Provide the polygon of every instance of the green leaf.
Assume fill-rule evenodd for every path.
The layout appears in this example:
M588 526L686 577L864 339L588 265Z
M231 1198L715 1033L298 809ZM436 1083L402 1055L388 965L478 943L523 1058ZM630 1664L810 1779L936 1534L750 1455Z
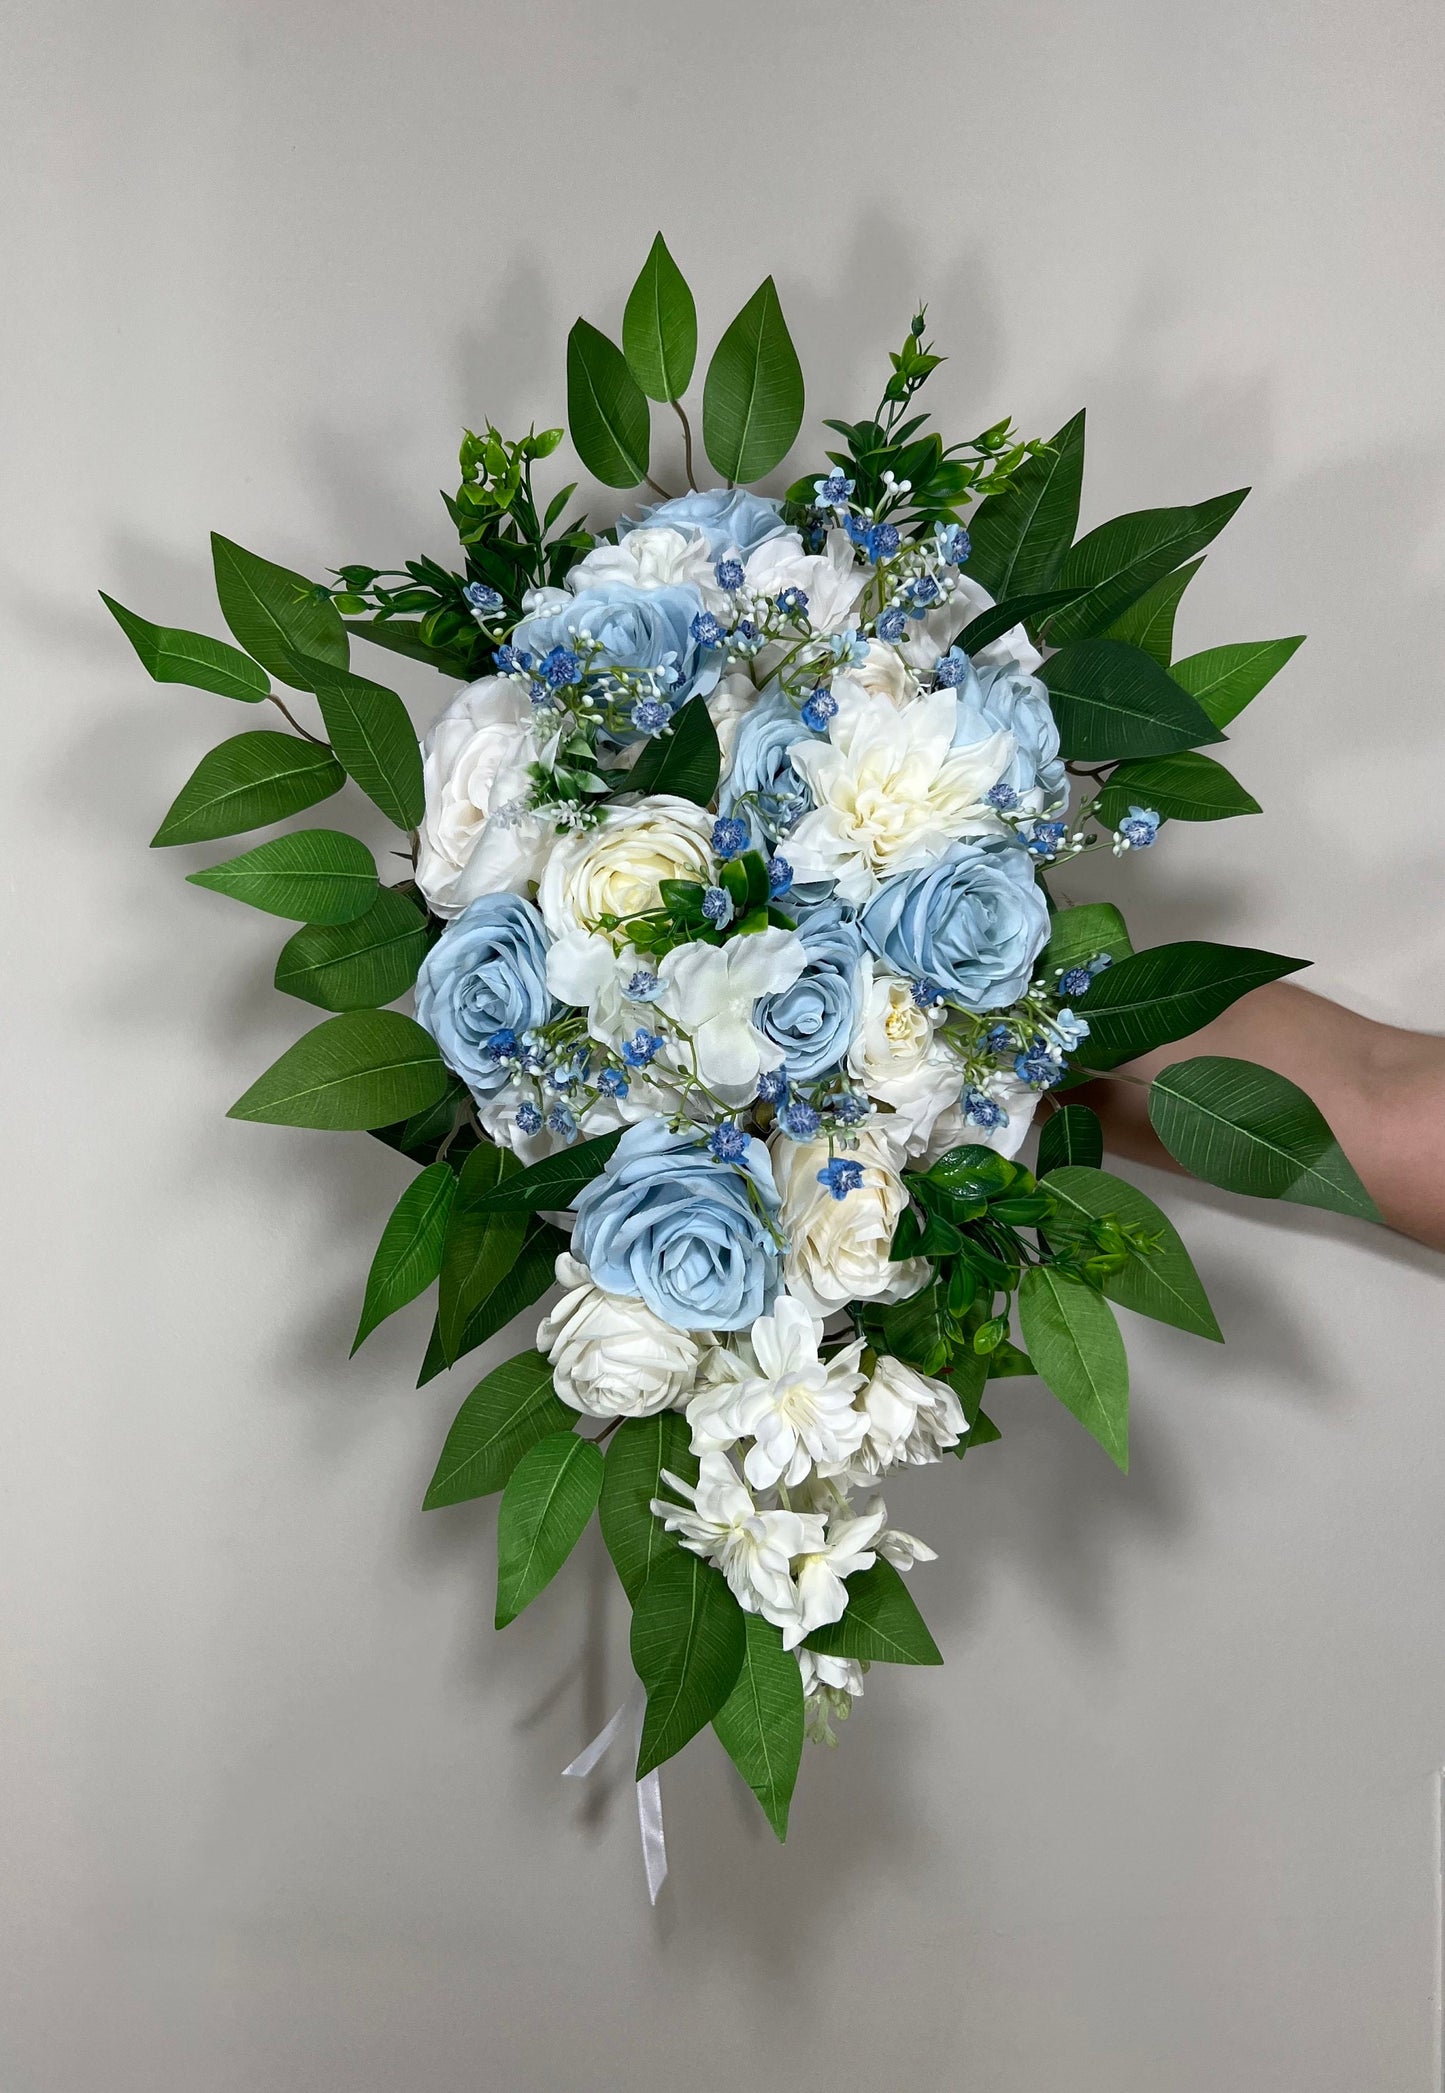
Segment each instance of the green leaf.
M1173 665L1172 673L1181 686L1191 693L1218 727L1225 728L1285 665L1303 642L1303 635L1273 641L1224 645L1190 656Z
M1076 1004L1090 1026L1088 1040L1079 1050L1079 1063L1093 1069L1108 1069L1200 1029L1253 989L1300 969L1309 962L1257 950L1199 941L1184 941L1148 949L1121 960L1096 977Z
M780 1842L786 1839L789 1808L799 1769L804 1738L804 1699L797 1657L783 1648L780 1630L755 1613L745 1618L745 1655L735 1686L714 1719L713 1728L746 1783L753 1790Z
M205 842L270 824L302 811L333 795L345 783L345 772L329 749L288 733L259 730L235 736L208 752L174 801L152 841L152 847Z
M228 644L188 630L158 626L128 610L102 591L101 598L130 640L143 666L155 681L184 684L248 703L262 702L269 694L269 678L253 660Z
M679 1550L658 1561L635 1603L630 1639L633 1665L648 1694L636 1775L638 1779L676 1753L717 1714L730 1695L743 1663L746 1643L745 1617L720 1572L689 1551Z
M774 281L769 275L727 329L713 355L705 378L703 408L704 446L712 465L731 482L745 484L761 478L777 466L790 448L800 428L804 409L804 383L801 367L781 310Z
M942 1664L942 1657L898 1571L880 1556L870 1568L847 1578L848 1606L840 1620L813 1631L806 1639L806 1647L818 1653L861 1660L919 1664Z
M1072 760L1097 761L1121 757L1165 755L1224 738L1195 700L1144 652L1111 639L1088 639L1064 647L1044 663L1039 673L1049 691L1052 709L1059 726L1063 754Z
M616 345L580 317L569 334L567 349L567 406L569 428L574 445L586 469L606 486L631 489L647 477L650 453L650 410L646 399Z
M378 898L377 871L371 852L357 838L331 829L307 829L282 835L222 863L187 875L189 882L239 900L269 913L316 925L336 925L349 922L368 912Z
M446 1228L456 1187L456 1177L447 1163L438 1162L421 1171L404 1190L387 1222L370 1267L359 1324L351 1350L353 1356L377 1325L421 1294L438 1277Z
M1047 451L1025 461L1001 494L989 496L967 520L972 543L967 572L998 598L1049 588L1072 542L1077 525L1084 455L1085 415L1081 410L1056 434Z
M691 699L680 711L667 734L652 738L639 756L622 789L628 793L673 794L705 808L716 789L721 766L720 744L704 698Z
M302 1037L229 1109L232 1118L326 1130L359 1130L390 1125L431 1104L447 1090L450 1080L434 1041L417 1023L397 1012L353 1011L327 1020Z
M545 1158L481 1193L470 1203L476 1212L495 1211L529 1212L539 1209L565 1209L575 1194L601 1170L622 1137L619 1131L593 1138Z
M694 368L697 346L697 319L694 298L659 232L627 301L623 323L623 351L628 366L644 392L659 402L677 401L686 390Z
M1103 1154L1102 1127L1097 1115L1088 1107L1075 1104L1060 1107L1048 1118L1040 1134L1036 1174L1041 1178L1066 1166L1099 1167Z
M449 1364L459 1356L466 1323L478 1306L491 1295L516 1262L526 1231L526 1215L521 1212L490 1212L477 1208L477 1199L519 1173L516 1156L487 1142L478 1145L466 1158L450 1217L440 1273L438 1319L442 1351Z
M1161 667L1168 669L1172 658L1174 624L1178 606L1185 589L1203 564L1201 557L1166 575L1152 586L1109 627L1108 636L1140 648L1151 656Z
M946 1307L946 1286L936 1279L916 1294L884 1308L882 1318L885 1341L891 1353L928 1374L938 1375L946 1365L950 1348Z
M367 912L341 925L308 924L289 938L278 957L274 980L276 989L331 1011L371 1008L393 1002L413 986L428 943L426 920L412 902L394 889L382 888Z
M1055 1197L1085 1216L1136 1226L1163 1240L1158 1254L1130 1261L1122 1271L1103 1281L1103 1291L1110 1300L1133 1311L1216 1342L1224 1340L1197 1272L1176 1230L1162 1211L1137 1187L1100 1169L1073 1165L1052 1171L1048 1186Z
M1087 585L1088 593L1050 619L1048 637L1055 646L1101 635L1156 582L1201 551L1217 536L1241 504L1249 489L1241 489L1194 506L1132 512L1102 524L1074 545L1057 573L1058 586Z
M1052 978L1103 954L1116 961L1129 956L1133 950L1122 914L1110 903L1087 903L1059 911L1051 920L1049 940L1038 965L1046 978Z
M453 678L464 680L472 674L469 652L466 648L434 647L421 638L421 621L398 618L344 621L346 631L368 640L401 657L419 662Z
M954 644L966 654L973 655L1019 624L1033 625L1047 612L1073 600L1078 590L1053 590L1011 598L980 613L962 631Z
M1148 806L1166 818L1194 821L1211 821L1261 812L1259 804L1218 761L1195 750L1172 755L1119 764L1099 798L1095 816L1105 827L1116 828L1132 803Z
M1243 1060L1204 1056L1171 1065L1156 1077L1149 1094L1149 1116L1159 1139L1186 1171L1224 1189L1265 1198L1278 1198L1369 1220L1380 1220L1379 1212L1316 1106L1300 1088L1274 1072Z
M981 1409L966 1438L959 1443L956 1452L961 1456L971 1447L976 1448L999 1441L1002 1436L1000 1429ZM1033 1373L1031 1364L1026 1371ZM1006 1349L1000 1346L1000 1355ZM1018 1357L1023 1358L1023 1354L1019 1352Z
M570 1430L543 1438L522 1456L506 1485L499 1508L497 1533L498 1573L495 1625L499 1630L509 1624L552 1579L581 1536L596 1505L603 1478L603 1456L595 1444Z
M659 1561L682 1545L650 1510L652 1499L669 1495L660 1478L665 1468L687 1483L696 1483L700 1466L690 1447L690 1429L684 1417L670 1410L649 1417L624 1420L618 1427L608 1447L599 1511L602 1536L626 1595L633 1604Z
M1018 1295L1020 1325L1035 1371L1125 1473L1128 1467L1128 1369L1124 1347L1113 1313L1104 1298L1072 1273L1052 1266L1035 1266L1025 1273Z
M542 1355L533 1349L509 1360L489 1373L466 1398L448 1433L437 1467L424 1499L424 1510L464 1502L503 1488L525 1452L553 1433L570 1431L577 1417L554 1394L550 1367Z
M415 729L400 697L390 689L319 660L299 661L296 665L316 694L333 751L358 786L394 825L409 833L420 825L425 807L422 758Z
M343 622L331 598L304 577L256 556L214 532L211 539L217 592L225 622L240 645L277 679L296 689L308 688L298 677L293 656L314 657L345 668L348 658L348 640Z
M453 1360L449 1361L442 1349L439 1325L434 1322L417 1385L422 1386L502 1329L539 1299L553 1283L557 1255L569 1245L567 1236L550 1223L531 1216L515 1262L478 1301L464 1327Z

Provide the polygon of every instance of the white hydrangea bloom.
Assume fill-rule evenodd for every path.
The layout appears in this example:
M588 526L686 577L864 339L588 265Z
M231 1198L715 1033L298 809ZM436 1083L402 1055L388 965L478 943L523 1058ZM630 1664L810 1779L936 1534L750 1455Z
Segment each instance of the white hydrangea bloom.
M677 946L665 955L658 970L661 984L655 1007L687 1037L671 1041L664 1051L667 1061L682 1075L693 1070L725 1105L740 1106L755 1097L760 1074L782 1065L784 1050L761 1033L751 1020L758 999L793 986L808 963L804 942L793 932L772 926L757 933L732 938L719 947L694 942Z

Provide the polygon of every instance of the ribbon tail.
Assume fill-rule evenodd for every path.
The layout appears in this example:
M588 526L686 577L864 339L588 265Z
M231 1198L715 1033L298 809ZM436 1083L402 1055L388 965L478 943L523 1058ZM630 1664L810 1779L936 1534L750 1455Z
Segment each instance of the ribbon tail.
M668 1873L659 1770L654 1768L635 1784L641 1845L650 1903L655 1906ZM563 1777L586 1778L592 1773L626 1727L636 1752L640 1747L646 1704L645 1692L639 1683L590 1743L563 1770Z

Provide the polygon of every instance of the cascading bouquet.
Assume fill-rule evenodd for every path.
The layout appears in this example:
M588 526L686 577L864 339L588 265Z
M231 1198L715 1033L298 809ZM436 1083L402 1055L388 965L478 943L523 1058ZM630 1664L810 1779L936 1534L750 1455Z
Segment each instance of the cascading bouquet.
M901 1471L999 1440L983 1401L990 1382L1036 1374L1123 1468L1129 1381L1115 1305L1217 1340L1217 1323L1179 1235L1143 1192L1102 1168L1101 1122L1068 1088L1192 1031L1300 960L1197 940L1134 952L1118 909L1059 891L1078 860L1153 847L1162 824L1258 812L1229 771L1204 752L1295 650L1294 638L1171 657L1176 605L1242 495L1117 517L1077 541L1084 415L1046 442L1017 440L1007 422L946 446L911 404L938 362L915 316L871 417L827 423L838 443L779 500L747 490L788 453L803 422L804 379L769 278L721 337L702 388L702 446L722 485L698 488L684 406L698 343L694 300L660 236L625 306L621 349L581 319L567 342L569 434L593 477L651 500L598 535L564 518L573 486L542 502L533 474L564 433L466 435L454 499L462 572L419 558L397 573L350 565L322 586L215 538L219 607L238 646L147 622L106 598L151 676L281 708L287 728L241 733L207 754L162 821L156 845L197 844L279 822L355 783L406 840L407 877L383 884L370 848L333 827L293 828L190 878L301 925L278 958L276 987L327 1012L231 1109L236 1118L372 1133L419 1167L383 1228L355 1342L435 1283L439 1301L421 1379L458 1362L559 1284L535 1341L466 1396L425 1497L432 1508L499 1491L497 1624L507 1625L556 1573L594 1513L633 1611L631 1653L645 1694L639 1780L710 1723L782 1837L806 1732L830 1741L872 1662L941 1661L902 1575L934 1551L890 1522ZM1209 1183L1374 1218L1371 1203L1312 1102L1263 1067L1207 1056L1169 1066L1149 1089L1150 1119L1173 1157ZM348 666L353 633L461 683L420 744L401 698ZM677 411L688 491L672 495L653 477L650 400ZM316 699L321 732L296 719L272 681ZM1042 1105L1035 1169L1017 1158Z

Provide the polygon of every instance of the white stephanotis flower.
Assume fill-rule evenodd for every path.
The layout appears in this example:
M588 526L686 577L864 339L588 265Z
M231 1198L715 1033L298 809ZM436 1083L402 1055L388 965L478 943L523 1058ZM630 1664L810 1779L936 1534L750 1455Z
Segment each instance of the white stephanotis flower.
M440 715L422 742L425 809L418 834L417 883L435 915L452 919L480 895L503 891L523 893L539 877L554 839L552 821L528 806L532 785L530 767L538 758L530 701L513 681L489 676L460 690Z
M860 905L869 901L884 881L927 864L962 837L1004 832L985 796L1007 768L1015 750L1012 736L1002 731L965 749L953 748L958 702L948 689L923 695L900 713L886 697L866 694L844 679L835 687L838 709L823 740L804 736L789 752L794 769L808 782L815 804L788 836L787 858L797 882L835 881L838 899Z
M854 622L854 609L869 579L869 571L856 561L853 546L843 531L829 531L823 553L808 554L797 531L787 531L762 543L744 563L744 589L755 597L776 598L784 589L800 588L808 597L807 619L813 631L825 634L843 630Z
M538 901L550 937L558 940L574 929L594 929L606 914L626 918L659 907L661 880L669 878L710 883L713 876L712 815L683 798L663 794L608 808L598 822L554 842L539 884Z
M586 1265L565 1251L556 1260L556 1279L567 1291L539 1324L536 1342L553 1367L553 1384L559 1399L580 1412L599 1417L645 1417L676 1405L691 1387L702 1351L697 1338L664 1322L639 1299L608 1294L596 1286Z
M892 1355L880 1356L860 1402L867 1422L866 1434L849 1472L855 1482L873 1481L898 1466L930 1464L956 1445L968 1429L958 1397L947 1384L922 1373Z
M886 1523L886 1509L880 1502L861 1515L845 1516L837 1511L827 1519L826 1537L821 1546L804 1554L796 1566L796 1579L804 1634L841 1619L849 1603L845 1579L855 1573L869 1569L877 1558L875 1545Z
M989 592L966 574L959 574L952 598L928 612L922 620L909 620L906 634L897 649L905 662L922 675L929 675L967 624L996 604ZM1030 674L1040 666L1043 659L1020 623L971 656L977 666L1001 666L1013 663Z
M653 589L687 583L698 589L707 608L715 613L725 608L731 599L716 584L713 559L705 536L700 531L644 525L627 532L617 544L600 542L570 570L565 580L571 593L619 582L640 589Z
M937 1560L937 1552L916 1537L898 1529L885 1528L878 1538L875 1552L901 1572L909 1571L916 1563Z
M824 1691L847 1695L850 1699L862 1698L864 1691L862 1666L857 1660L832 1656L801 1647L795 1652L800 1668L805 1701L821 1696Z
M863 1180L839 1200L819 1177L830 1159L827 1140L796 1142L779 1133L770 1144L774 1177L782 1198L781 1224L788 1243L786 1270L788 1290L824 1318L854 1300L896 1301L914 1294L927 1282L931 1268L926 1259L891 1260L888 1247L909 1199L898 1171L898 1152L881 1121L860 1127L846 1156L861 1165Z
M865 1378L857 1369L864 1342L860 1339L825 1361L818 1356L824 1325L801 1302L783 1294L770 1315L757 1319L735 1348L721 1353L706 1384L697 1390L686 1407L694 1452L728 1449L744 1437L755 1440L743 1462L746 1479L755 1488L798 1485L815 1467L825 1474L843 1472L868 1429L866 1419L854 1404Z
M821 1515L757 1509L749 1491L724 1453L706 1451L700 1458L698 1483L691 1485L664 1469L660 1478L684 1503L652 1499L651 1511L694 1552L721 1570L743 1611L758 1613L782 1630L784 1648L794 1649L806 1633L797 1586L790 1571L793 1558L824 1546L824 1521Z
M675 947L661 960L656 1008L687 1036L667 1043L663 1058L680 1073L695 1072L726 1106L739 1106L756 1096L759 1075L782 1064L784 1050L762 1034L751 1020L758 998L779 993L795 984L807 964L807 949L795 932L771 927L755 934L738 935L719 947L696 942Z

